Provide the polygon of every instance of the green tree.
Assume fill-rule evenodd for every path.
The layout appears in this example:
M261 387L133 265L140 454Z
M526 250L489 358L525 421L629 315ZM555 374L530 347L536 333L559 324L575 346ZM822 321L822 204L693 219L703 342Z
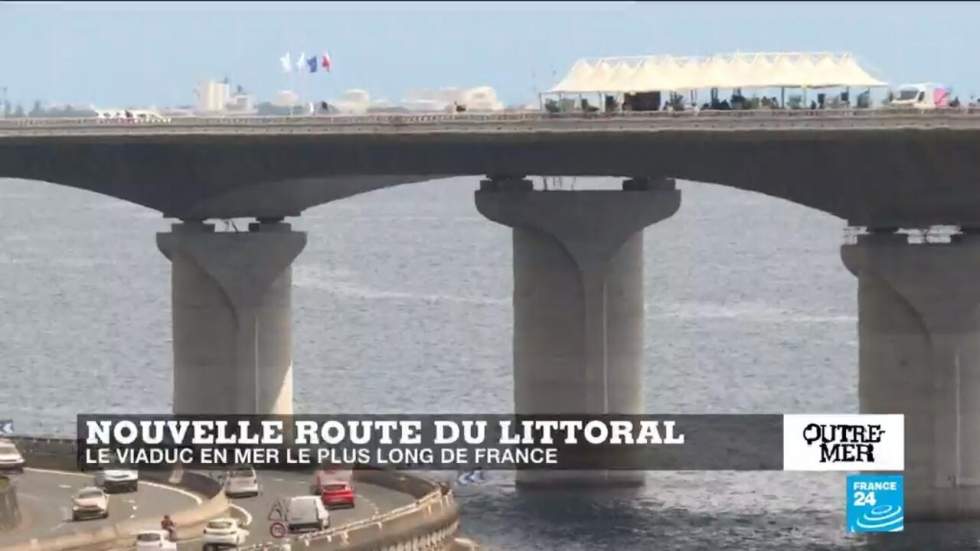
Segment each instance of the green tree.
M25 112L23 108L20 104L18 104L14 112L13 116L16 117L21 118L25 117Z
M31 117L38 117L43 116L44 112L40 100L35 100L34 104L31 110L28 114Z

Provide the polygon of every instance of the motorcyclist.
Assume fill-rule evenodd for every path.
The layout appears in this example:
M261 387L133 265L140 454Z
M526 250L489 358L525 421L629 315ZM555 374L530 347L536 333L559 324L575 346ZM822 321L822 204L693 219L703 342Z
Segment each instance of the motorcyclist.
M168 536L171 541L176 541L176 523L171 519L169 515L165 514L160 524L162 529L168 532Z

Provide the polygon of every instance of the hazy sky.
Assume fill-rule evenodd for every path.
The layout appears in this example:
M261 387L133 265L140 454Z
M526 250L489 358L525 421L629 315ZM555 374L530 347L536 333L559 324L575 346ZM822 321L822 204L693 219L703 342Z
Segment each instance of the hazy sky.
M894 83L929 80L950 84L963 100L980 91L980 4L974 3L658 3L419 3L353 4L269 3L153 4L0 2L0 87L7 86L10 100L28 105L35 99L103 106L193 104L193 89L200 80L226 77L266 100L278 90L292 87L314 98L332 98L349 88L365 88L376 99L400 100L412 88L491 85L506 103L526 103L535 99L535 91L555 83L579 56L656 54L697 55L735 51L851 51L877 76ZM290 79L279 67L278 58L287 52L311 54L329 50L335 71Z

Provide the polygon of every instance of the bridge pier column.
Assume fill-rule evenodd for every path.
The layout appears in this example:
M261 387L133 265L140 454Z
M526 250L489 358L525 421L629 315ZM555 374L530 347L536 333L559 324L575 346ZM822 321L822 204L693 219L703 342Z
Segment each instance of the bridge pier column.
M902 413L906 416L905 497L907 519L942 520L980 517L980 320L977 315L980 302L980 235L957 235L951 243L909 244L904 234L872 234L860 236L857 244L842 246L842 258L847 268L858 277L859 331L859 410L864 413Z
M173 410L179 414L292 414L291 305L291 264L306 244L306 233L291 231L289 223L251 223L247 232L214 232L214 225L198 222L173 224L171 232L157 234L157 246L172 263L173 345L174 362Z
M513 228L514 314L514 402L516 414L599 413L643 414L642 365L644 322L643 266L643 228L673 215L680 206L680 194L671 181L627 180L622 190L534 191L528 180L485 180L475 195L476 207L486 218ZM517 481L523 485L642 485L643 473L604 471L593 472L519 471Z

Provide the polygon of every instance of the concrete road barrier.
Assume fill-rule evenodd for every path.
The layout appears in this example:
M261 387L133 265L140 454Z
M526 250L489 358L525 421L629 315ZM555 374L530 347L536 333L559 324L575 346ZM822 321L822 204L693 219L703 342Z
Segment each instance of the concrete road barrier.
M295 538L290 544L290 551L331 551L335 550L356 551L438 551L452 549L459 529L459 512L454 496L448 487L425 478L396 471L361 467L353 471L353 481L367 483L411 495L416 500L412 503L362 520ZM239 551L258 551L281 548L282 542L270 541L240 549Z
M19 524L21 519L20 512L17 500L16 488L6 476L0 476L0 531L5 531L15 529Z

